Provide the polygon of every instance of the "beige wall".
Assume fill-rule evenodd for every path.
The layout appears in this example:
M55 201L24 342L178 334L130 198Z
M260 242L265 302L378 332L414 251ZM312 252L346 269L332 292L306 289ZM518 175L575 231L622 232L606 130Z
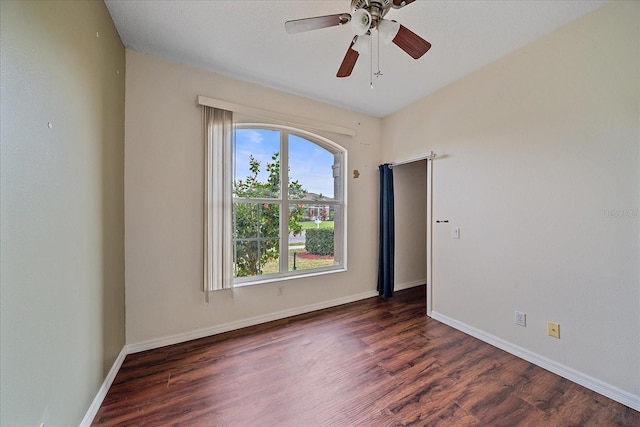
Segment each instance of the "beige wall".
M374 294L376 285L377 263L377 168L380 157L380 120L368 117L292 95L188 67L127 50L127 74L125 176L127 342L134 350L181 339L204 330L203 334L292 313L302 309ZM202 110L195 101L199 94L251 107L351 128L358 133L354 137L317 132L348 149L348 272L238 288L214 293L211 303L207 304L202 290L203 134ZM277 296L276 286L283 286L284 296ZM359 169L360 178L352 179L354 169Z
M433 297L435 316L550 364L591 384L593 388L603 387L640 408L640 144L640 30L640 2L615 2L533 43L383 120L383 159L388 160L411 158L433 149L441 158L434 161L434 219L449 219L450 224L434 224ZM561 340L546 336L547 320L561 323ZM514 309L527 313L527 328L513 325ZM451 226L461 227L461 239L451 240Z
M124 344L124 103L125 61L124 48L103 2L1 1L1 7L1 298L1 426L65 426L78 425Z

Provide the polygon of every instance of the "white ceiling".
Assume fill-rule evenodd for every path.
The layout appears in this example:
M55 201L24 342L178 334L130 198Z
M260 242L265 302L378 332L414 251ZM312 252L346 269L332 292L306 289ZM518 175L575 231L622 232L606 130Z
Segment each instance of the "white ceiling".
M350 0L300 0L296 1L236 0L193 1L183 0L105 0L124 45L128 48L339 106L377 117L383 117L488 64L603 5L607 1L553 0L499 0L435 1L419 0L400 9L391 9L386 17L397 21L432 43L432 48L420 60L414 60L394 45L380 47L380 78L373 77L374 89L370 88L370 56L361 55L350 78L337 79L335 75L353 36L349 25L290 35L285 32L284 21L338 13L349 12ZM372 67L377 71L376 53Z

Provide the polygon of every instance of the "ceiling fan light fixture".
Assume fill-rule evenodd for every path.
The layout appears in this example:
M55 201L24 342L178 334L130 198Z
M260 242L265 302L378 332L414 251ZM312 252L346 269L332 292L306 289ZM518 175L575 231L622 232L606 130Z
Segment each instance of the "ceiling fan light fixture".
M351 25L352 30L356 36L360 36L366 33L370 28L372 20L371 14L367 10L363 9L358 9L352 14Z
M357 37L352 49L356 51L360 54L368 54L370 51L371 42L371 38L370 34L365 33L365 34L358 36Z
M394 21L383 19L378 23L378 29L380 36L385 44L385 45L389 45L397 35L400 29L400 24Z

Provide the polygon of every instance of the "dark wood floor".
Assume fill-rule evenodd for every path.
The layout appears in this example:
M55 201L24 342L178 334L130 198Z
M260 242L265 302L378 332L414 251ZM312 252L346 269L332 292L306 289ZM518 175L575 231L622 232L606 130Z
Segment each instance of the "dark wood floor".
M425 288L418 287L396 293L394 298L386 301L374 298L212 337L130 355L125 360L94 421L94 426L169 425L208 426L393 426L397 425L448 426L640 426L640 413L440 323L425 316Z

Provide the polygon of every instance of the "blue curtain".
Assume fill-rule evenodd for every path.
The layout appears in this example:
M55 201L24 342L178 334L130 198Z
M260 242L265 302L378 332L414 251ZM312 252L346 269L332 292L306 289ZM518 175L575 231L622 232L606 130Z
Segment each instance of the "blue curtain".
M393 296L394 292L394 207L393 174L391 164L384 164L379 166L380 186L379 234L378 280L377 290L385 299Z

